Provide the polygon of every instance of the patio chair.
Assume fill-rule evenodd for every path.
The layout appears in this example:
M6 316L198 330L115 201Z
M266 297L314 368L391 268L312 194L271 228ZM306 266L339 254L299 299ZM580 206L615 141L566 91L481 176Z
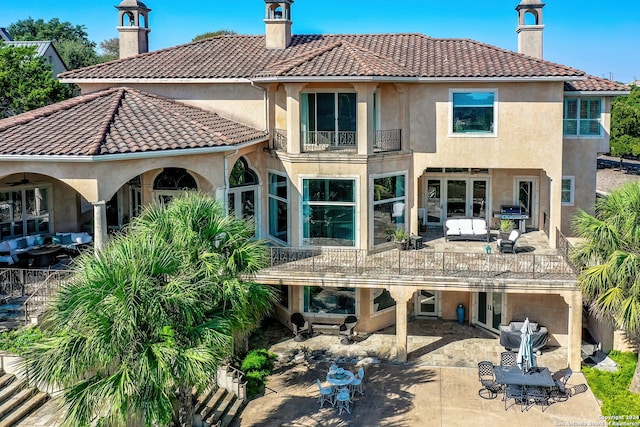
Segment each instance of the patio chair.
M517 366L517 353L512 351L501 352L500 365L500 366L507 367L513 366Z
M566 385L568 381L572 374L572 370L570 368L566 368L556 372L552 375L555 385L551 390L550 394L550 398L554 401L558 402L565 401L570 397L570 390L567 390Z
M512 230L508 238L509 239L497 239L497 246L500 253L510 252L515 254L515 246L517 241L521 234L516 230Z
M357 374L349 385L350 389L354 395L356 391L362 395L364 395L362 387L362 382L364 378L365 373L363 367L359 367Z
M504 392L505 412L508 408L507 403L510 399L514 399L514 404L520 404L521 408L520 408L522 413L525 408L527 403L525 395L524 387L519 385L507 384L504 389Z
M502 391L502 385L498 384L496 381L493 369L493 363L486 361L482 361L478 363L478 377L480 382L483 387L478 391L479 396L485 399L495 399L498 393Z
M577 394L583 393L587 391L588 390L588 386L585 384L578 384L578 385L571 387L572 388L568 391L571 397L575 396Z
M353 341L353 333L354 329L357 324L357 318L352 315L348 315L345 319L343 324L339 328L339 332L340 342L343 344L351 344Z
M540 405L542 408L542 413L550 404L549 397L546 391L543 387L533 386L527 386L526 389L526 393L525 397L527 410L534 405Z
M319 391L320 395L318 399L318 401L320 405L320 407L323 407L324 402L329 402L333 407L334 405L333 396L333 392L332 387L323 387L321 382L320 379L317 379L317 384Z
M350 409L349 404L352 403L349 389L345 387L345 388L340 389L336 395L336 405L339 411L339 415L341 415L343 408L348 413L350 413Z
M306 321L301 313L293 313L290 320L291 320L294 335L294 339L297 343L303 340L303 333L310 334L310 325L308 321Z

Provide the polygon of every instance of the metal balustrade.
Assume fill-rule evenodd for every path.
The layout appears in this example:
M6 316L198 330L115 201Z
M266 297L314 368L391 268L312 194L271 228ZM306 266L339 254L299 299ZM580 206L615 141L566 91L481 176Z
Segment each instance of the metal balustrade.
M374 152L392 152L401 150L401 129L393 129L389 130L378 130L375 132L374 145Z
M301 137L303 152L330 151L339 151L357 153L357 139L355 131L305 131L307 132L302 131Z

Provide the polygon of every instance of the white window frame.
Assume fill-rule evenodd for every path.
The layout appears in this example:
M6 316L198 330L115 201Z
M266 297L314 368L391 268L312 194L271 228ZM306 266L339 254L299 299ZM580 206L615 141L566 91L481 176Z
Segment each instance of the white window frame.
M400 170L402 171L397 171L380 174L372 174L369 178L369 205L372 209L368 213L369 218L370 242L370 247L379 247L387 243L387 242L375 245L374 226L374 208L376 204L379 204L397 201L403 199L405 204L405 210L404 214L405 218L405 231L408 231L409 223L409 213L407 200L408 198L408 170ZM403 197L398 197L381 201L374 201L374 180L381 178L389 177L390 176L404 176L405 182L405 193Z
M498 134L498 121L499 116L498 112L499 96L499 92L497 88L477 88L473 89L469 88L453 88L449 90L449 98L448 102L449 106L447 125L447 136L453 138L495 138ZM458 133L454 132L453 115L454 106L453 103L453 95L456 93L494 93L493 111L494 119L492 132L462 132Z
M54 224L53 219L53 187L51 183L41 185L27 184L14 187L6 187L0 188L0 192L21 192L22 219L18 220L22 223L23 231L23 235L2 236L3 240L15 239L25 237L36 234L44 234L53 233L52 228ZM26 191L31 190L35 190L36 188L45 189L47 192L47 198L48 214L28 217L26 210ZM28 220L41 220L43 219L47 219L48 225L48 232L40 232L36 231L30 234L28 231ZM19 221L12 220L6 222L2 222L2 224L8 224L18 222Z
M302 97L307 94L330 94L334 95L334 109L335 117L334 130L325 132L334 132L337 134L339 131L338 127L339 113L339 97L338 95L342 93L355 94L355 101L356 135L358 128L358 105L359 99L357 90L345 88L320 88L318 89L309 89L303 90L300 94L300 131L303 133L312 131L307 130L308 124L308 117L305 117ZM317 132L317 97L316 99L316 130L312 132Z
M597 139L602 138L604 134L602 125L604 116L603 105L604 107L604 101L602 97L582 96L565 96L563 100L563 137L569 139L588 139L586 138ZM597 135L589 134L580 134L580 124L582 120L596 120L594 119L580 119L581 100L597 100L600 104L600 116L597 120L599 125L599 132ZM575 100L577 104L576 113L576 118L574 119L565 118L567 107L567 102L570 100ZM565 120L576 120L576 135L565 133Z
M562 206L574 206L575 196L575 176L564 176L562 177L561 188L561 195ZM566 202L562 201L563 199L562 195L565 191L562 184L563 184L565 180L570 182L570 200Z
M333 175L329 176L323 175L299 175L298 183L299 193L298 201L299 213L299 223L298 232L299 238L298 247L312 247L314 246L304 244L304 181L312 179L333 180L354 180L354 202L348 202L349 205L355 205L355 219L354 246L321 246L328 248L336 248L345 249L349 248L360 249L360 205L358 196L360 193L360 175L351 175L337 176ZM339 205L335 202L328 202L334 204Z
M291 224L290 181L289 177L285 172L267 169L267 187L266 191L267 195L267 220L266 235L268 239L280 243L289 244L291 237ZM270 234L271 219L270 202L271 198L272 198L278 201L285 202L287 206L287 231L286 242ZM270 194L270 176L271 174L286 178L286 191L287 195L286 199Z

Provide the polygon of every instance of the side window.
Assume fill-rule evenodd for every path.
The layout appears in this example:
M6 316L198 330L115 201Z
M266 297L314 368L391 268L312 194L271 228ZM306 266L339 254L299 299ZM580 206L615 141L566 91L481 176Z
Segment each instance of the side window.
M476 92L466 91L451 91L452 115L451 132L454 134L494 134L495 112L495 104L496 96L494 92L490 91L480 91Z
M575 177L571 176L566 176L562 178L562 190L561 199L562 205L570 206L574 205L575 181Z

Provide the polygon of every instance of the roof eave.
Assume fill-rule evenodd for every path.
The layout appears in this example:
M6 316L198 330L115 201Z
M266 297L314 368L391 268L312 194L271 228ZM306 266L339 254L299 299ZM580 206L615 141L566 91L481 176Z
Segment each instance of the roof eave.
M577 95L600 96L619 96L628 95L632 92L628 91L611 91L613 90L603 91L592 90L590 91L564 91L565 95Z
M171 83L190 83L209 84L213 83L217 84L224 83L249 83L252 81L248 78L63 78L65 77L59 79L61 83L69 83L81 85L84 84L111 84L119 85Z
M235 145L168 150L115 154L87 156L77 155L0 155L0 161L10 161L49 162L95 163L100 162L116 161L150 159L151 158L181 156L189 155L231 152L240 149L268 141L270 135L268 135Z
M548 82L561 82L585 80L585 76L560 76L538 77L420 77L416 76L404 77L382 76L318 76L314 77L300 76L281 76L275 77L255 77L250 80L256 83L285 83L290 82L294 83L305 82L313 83L324 82L370 82L374 81L387 82L436 82L440 83L447 82L531 82L537 81Z

